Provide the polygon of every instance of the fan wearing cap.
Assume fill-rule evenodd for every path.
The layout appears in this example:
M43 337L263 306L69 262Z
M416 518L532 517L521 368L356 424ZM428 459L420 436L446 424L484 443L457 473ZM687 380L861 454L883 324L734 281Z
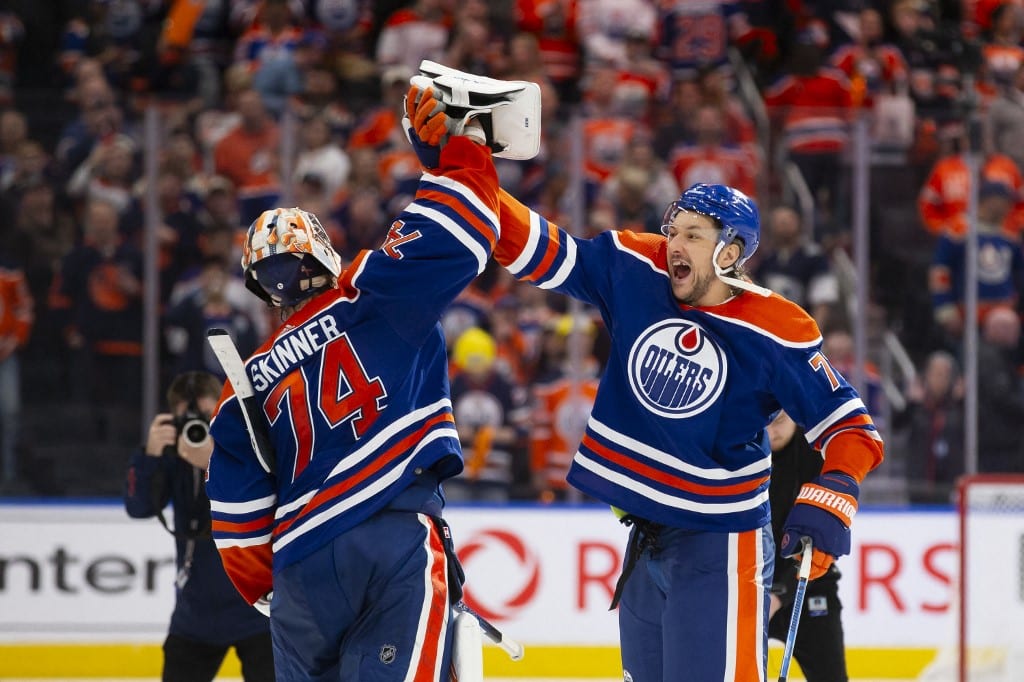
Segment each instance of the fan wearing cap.
M522 390L503 376L496 363L497 347L495 340L489 333L477 327L471 327L459 335L452 345L451 363L453 371L451 390L453 408L467 465L461 475L445 482L445 493L449 501L507 502L511 496L516 475L524 463L526 402Z
M695 184L681 193L664 214L662 235L610 230L590 239L576 239L502 191L501 198L501 237L494 256L517 279L571 296L597 307L611 336L611 353L591 413L568 474L568 482L587 495L611 505L631 529L624 566L611 603L618 608L622 662L626 679L706 682L766 680L767 671L767 621L774 552L768 494L772 458L766 428L780 408L805 430L808 443L824 454L822 474L804 486L785 523L781 555L798 555L806 537L813 543L813 578L822 575L835 558L850 552L850 521L856 511L859 483L883 458L883 444L861 398L821 352L821 332L806 310L751 281L742 268L759 246L760 222L757 204L737 189L719 184Z
M274 452L274 472L265 471L252 448L240 402L228 383L210 427L215 444L208 472L213 535L228 577L250 605L268 606L278 680L446 680L452 648L451 605L461 595L461 575L442 514L444 501L439 484L463 470L463 457L453 417L441 313L484 268L498 237L497 176L489 147L454 132L438 142L439 164L421 177L414 198L392 223L381 225L382 246L359 252L345 269L316 215L297 207L264 211L249 227L241 258L247 288L281 314L283 324L244 364ZM421 95L425 107L433 108L430 92Z

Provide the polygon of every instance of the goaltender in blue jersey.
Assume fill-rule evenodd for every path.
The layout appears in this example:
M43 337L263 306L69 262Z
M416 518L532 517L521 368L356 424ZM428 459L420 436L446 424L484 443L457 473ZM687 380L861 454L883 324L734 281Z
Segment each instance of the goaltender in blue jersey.
M463 461L450 403L445 341L438 321L443 310L484 267L498 238L497 177L488 147L463 136L452 136L441 153L439 166L422 177L414 199L390 225L380 250L360 252L345 270L316 217L297 208L267 211L250 226L243 256L248 288L281 311L284 324L245 364L276 455L276 473L265 472L253 451L239 402L228 383L210 429L216 444L209 469L207 491L211 500L213 535L230 579L251 605L268 600L277 679L446 679L451 647L450 600L461 588L448 530L441 517L443 503L439 483L463 470Z
M822 475L806 485L787 520L782 556L796 555L805 536L814 542L814 577L822 574L835 557L850 552L849 525L856 508L860 480L882 460L883 445L862 400L821 352L822 337L813 319L801 307L749 281L741 267L758 247L760 227L758 209L750 198L728 186L700 184L688 188L666 211L661 235L611 230L588 240L576 239L503 192L501 196L501 237L494 256L518 279L580 299L599 309L613 342L591 416L567 477L572 486L615 507L632 530L623 572L612 603L618 605L623 664L627 680L765 680L767 653L767 607L774 549L770 524L769 491L771 456L766 427L781 407L805 430L808 442L825 457Z

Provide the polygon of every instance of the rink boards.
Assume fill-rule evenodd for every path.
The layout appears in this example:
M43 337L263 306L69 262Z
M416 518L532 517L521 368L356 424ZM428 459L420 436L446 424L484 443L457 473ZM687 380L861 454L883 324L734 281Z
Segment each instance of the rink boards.
M160 648L173 602L174 541L155 520L130 520L117 503L0 505L0 678L43 676L145 677L159 670ZM484 651L488 676L515 677L619 677L615 613L607 611L627 532L604 507L452 507L447 513L467 576L467 601L505 632L527 646L526 657L516 664L493 646ZM912 678L925 667L937 650L954 642L954 577L956 573L956 517L952 510L908 511L864 508L855 519L853 552L840 562L848 661L851 677ZM778 649L773 647L772 660L777 671Z

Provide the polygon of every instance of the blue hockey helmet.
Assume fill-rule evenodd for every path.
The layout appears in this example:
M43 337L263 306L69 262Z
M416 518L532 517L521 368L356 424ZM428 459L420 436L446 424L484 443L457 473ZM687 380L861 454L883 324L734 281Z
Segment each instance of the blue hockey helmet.
M715 219L722 229L718 241L724 246L738 239L742 240L742 253L735 265L741 265L754 254L759 244L760 229L759 212L755 202L741 191L725 185L699 183L691 186L683 192L678 200L670 204L663 217L662 231L666 232L679 211L684 210L701 214Z

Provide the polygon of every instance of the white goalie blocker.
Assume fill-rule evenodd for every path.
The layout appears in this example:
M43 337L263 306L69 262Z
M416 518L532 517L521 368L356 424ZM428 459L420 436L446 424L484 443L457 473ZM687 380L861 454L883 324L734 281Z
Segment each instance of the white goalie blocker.
M452 621L454 630L452 660L450 682L483 682L483 653L482 648L484 636L503 650L515 661L521 660L524 654L523 646L505 635L461 600L452 607Z
M482 125L489 145L495 157L517 160L531 159L539 153L541 137L541 93L538 84L526 81L504 81L476 75L450 68L429 60L423 60L420 65L420 74L412 77L411 84L421 88L432 87L437 98L444 104L448 116L460 122L460 128L475 117Z
M483 682L483 632L479 623L475 616L467 612L457 610L453 610L454 633L451 682Z

